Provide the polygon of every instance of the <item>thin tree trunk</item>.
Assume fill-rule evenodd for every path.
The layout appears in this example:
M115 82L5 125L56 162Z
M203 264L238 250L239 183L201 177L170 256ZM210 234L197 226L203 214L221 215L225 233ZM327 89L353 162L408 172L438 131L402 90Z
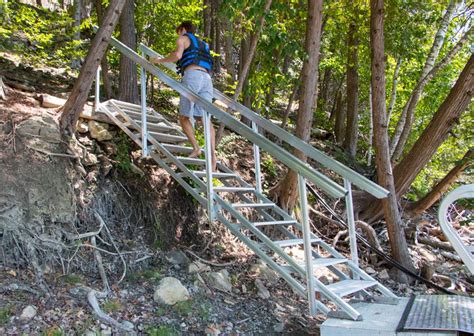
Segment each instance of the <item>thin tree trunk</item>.
M370 119L369 125L370 129L369 130L369 138L368 142L367 159L367 166L370 167L372 163L372 152L374 128L373 127L373 116L372 95L372 89L373 88L369 87L369 121ZM387 125L389 122L388 117L387 119Z
M346 112L343 102L342 95L341 91L338 91L336 95L335 116L335 122L334 131L336 143L339 145L341 145L344 139L345 130Z
M101 71L105 97L107 100L112 98L112 84L110 80L108 63L107 56L107 50L106 50L103 57L101 61ZM99 26L102 25L103 18L103 14L102 1L100 0L96 0L95 2L95 6L98 19Z
M293 104L297 96L299 87L300 87L300 77L298 77L294 84L292 92L289 98L288 103L283 116L282 121L281 128L284 129L286 128L289 116L293 107Z
M393 160L401 155L406 139L408 136L406 131L404 135L405 140L402 145L398 145L404 129L409 128L411 129L411 124L408 128L405 124L410 123L412 114L413 114L425 85L416 85L403 109L390 145L392 160ZM432 69L441 49L453 14L457 6L456 0L451 0L443 17L438 30L435 36L434 41L418 80L418 84L419 84Z
M204 6L203 13L204 32L204 36L209 42L209 40L211 36L212 13L211 0L204 0L203 2Z
M102 24L95 36L84 63L82 67L78 78L75 83L71 93L64 107L60 120L60 127L63 134L67 132L71 134L75 132L77 121L87 99L94 77L97 68L107 48L111 36L115 28L122 10L125 4L126 0L111 0L110 4L107 10Z
M316 106L315 96L315 91L317 90L320 46L321 42L322 24L322 0L308 0L308 13L306 29L305 50L308 56L304 61L301 73L302 79L300 101L296 126L296 136L304 141L308 142L310 138L313 118L313 112ZM287 175L274 190L278 194L279 204L288 211L294 208L298 196L297 191L297 173L291 170L289 170ZM295 150L294 155L301 160L306 161L306 157L302 152Z
M248 52L244 61L239 72L239 78L236 89L234 93L233 100L237 101L243 89L244 83L246 82L249 70L255 54L258 41L265 22L265 17L269 11L273 0L266 0L264 7L263 14L261 17L257 26L257 30L252 35ZM216 139L216 147L222 138L224 126L221 122L218 129ZM241 57L241 61L243 60Z
M398 160L403 152L407 140L411 131L414 120L414 111L425 86L438 72L440 70L449 63L452 59L462 48L464 44L468 41L474 30L472 26L463 36L448 54L438 63L432 68L424 78L419 81L413 92L413 96L409 102L407 110L407 116L408 120L405 124L397 144L392 155L392 161Z
M357 37L358 31L357 20L358 22L358 14L355 8L353 21L350 24L348 34L347 74L346 78L347 96L347 105L346 116L347 120L346 125L344 147L346 151L352 159L355 159L357 147L358 127L358 94L359 86L358 63L358 46L359 42Z
M235 67L234 63L233 50L232 26L230 21L227 17L225 20L225 28L224 41L225 61L225 65L227 72L230 76L229 83L233 84L236 78Z
M396 194L398 198L405 194L415 178L436 152L439 147L447 137L463 112L468 108L472 101L473 90L474 86L474 57L472 54L456 83L427 126L410 151L394 169L394 175ZM370 202L364 211L363 218L372 221L379 219L381 213L380 202Z
M387 113L388 114L387 119L389 125L394 106L396 101L397 91L398 81L398 77L402 62L402 58L399 56L397 59L397 61L394 72L392 84L392 88L391 92L389 105Z
M82 0L75 0L74 3L74 24L73 26L75 30L74 37L73 39L79 44L79 42L81 38L80 34L81 16ZM79 69L80 67L80 58L76 58L72 60L71 64L71 68L75 69Z
M398 262L409 269L413 269L404 232L403 230L396 197L389 152L389 143L386 114L385 69L384 36L384 0L371 0L370 36L371 46L371 68L372 74L371 79L374 128L375 153L378 182L382 186L391 192L387 198L382 199L382 202L392 255ZM400 281L405 280L400 277Z
M214 52L215 52L220 55L215 57L213 61L213 73L220 73L221 69L220 57L221 49L221 23L219 18L218 13L220 6L220 0L212 0L212 33L213 37L211 42L212 42Z
M120 100L136 104L139 104L137 67L135 63L127 57L121 54L120 59L119 98ZM136 49L136 41L134 12L135 12L134 0L127 0L120 18L120 41L135 51Z
M474 153L474 148L470 148L463 157L450 171L440 182L436 184L428 194L420 200L414 203L409 207L408 211L412 217L418 216L440 199L440 198L451 186L467 167L473 163Z

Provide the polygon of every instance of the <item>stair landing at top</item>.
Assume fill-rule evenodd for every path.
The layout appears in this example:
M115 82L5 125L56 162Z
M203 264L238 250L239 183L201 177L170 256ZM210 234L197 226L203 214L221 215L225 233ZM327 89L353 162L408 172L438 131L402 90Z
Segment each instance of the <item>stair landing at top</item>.
M365 318L361 321L356 321L334 318L328 318L321 326L321 336L366 336L370 335L385 336L453 336L459 334L455 331L396 331L399 325L409 301L409 298L400 298L398 305L390 305L359 302L352 304L353 308L360 312Z

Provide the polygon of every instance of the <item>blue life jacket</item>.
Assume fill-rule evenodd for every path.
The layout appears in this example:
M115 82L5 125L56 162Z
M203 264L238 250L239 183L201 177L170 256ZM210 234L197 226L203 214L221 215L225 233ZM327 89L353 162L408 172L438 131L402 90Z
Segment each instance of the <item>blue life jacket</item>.
M208 44L200 39L197 38L194 34L190 33L185 33L184 35L188 36L191 42L190 46L184 50L183 54L181 58L177 63L177 72L182 75L187 66L194 64L199 66L205 69L209 72L211 72L212 66L212 58L210 54L210 50Z

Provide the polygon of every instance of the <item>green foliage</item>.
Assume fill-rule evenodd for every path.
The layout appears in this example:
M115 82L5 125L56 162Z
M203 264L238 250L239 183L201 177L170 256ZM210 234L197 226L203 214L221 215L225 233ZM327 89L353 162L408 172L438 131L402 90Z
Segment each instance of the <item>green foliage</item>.
M8 304L1 308L0 309L0 326L3 326L9 322L13 314L13 306L10 304Z
M145 331L148 336L176 336L180 334L173 326L163 325L162 325L158 327L150 326L145 327Z
M61 278L64 283L71 285L72 285L84 282L83 281L83 279L81 275L70 273L72 274L67 274L65 275Z
M261 165L263 169L265 172L273 177L276 177L277 175L277 168L273 158L271 156L267 156L261 161Z
M78 41L73 39L76 32L73 26L73 20L67 12L55 11L53 12L42 8L38 8L20 3L17 1L11 1L7 4L2 4L0 11L5 13L0 20L2 24L0 28L0 49L10 50L19 54L26 62L31 63L47 64L51 66L59 66L63 67L68 66L71 60L85 56L85 50L82 41Z
M130 154L131 148L131 141L129 137L124 132L120 132L118 137L117 144L117 152L115 158L116 164L115 164L118 169L128 172L132 171L131 164Z

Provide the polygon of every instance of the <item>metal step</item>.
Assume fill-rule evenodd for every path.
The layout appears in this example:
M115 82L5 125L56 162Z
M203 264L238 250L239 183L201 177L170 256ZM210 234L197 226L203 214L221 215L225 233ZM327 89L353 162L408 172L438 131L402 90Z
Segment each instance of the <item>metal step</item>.
M149 135L155 138L157 141L162 142L166 142L179 143L187 141L187 138L182 136L168 134L164 133L154 132L149 132Z
M176 127L170 126L163 123L152 123L147 121L147 129L148 131L163 132L176 131L177 129ZM136 122L141 128L142 123L141 120L137 120Z
M126 114L132 119L136 121L141 121L141 116L142 118L141 112L136 112L127 108L122 108L121 106L121 110ZM160 117L153 115L151 115L147 114L147 122L160 122L166 120L162 117Z
M275 221L257 222L253 222L252 224L258 227L261 226L280 225L290 225L295 224L298 222L295 220L283 220L279 221Z
M226 173L214 172L216 173L212 173L212 177L215 178L236 178L237 176L236 174L232 173ZM207 175L205 171L192 171L196 176L201 177L206 177Z
M326 286L327 290L328 289L339 297L343 297L357 292L377 285L378 283L377 281L357 280L343 280Z
M193 148L184 146L169 144L162 144L167 150L173 153L186 154L190 154L193 150Z
M287 240L273 241L273 243L281 247L286 247L300 245L304 244L303 239L291 239ZM316 243L321 241L321 239L317 238L313 238L309 241L311 241L311 243Z
M343 263L347 261L347 259L343 258L326 258L320 257L322 258L317 258L312 260L313 267L316 268L314 269L319 268L331 266ZM290 273L295 272L295 270L293 266L285 264L280 266L286 271ZM304 269L306 269L306 264L304 263L298 263L298 265L302 267Z
M216 187L212 189L217 192L252 192L256 190L252 187Z
M235 203L231 204L232 207L237 209L238 208L272 208L276 206L274 203Z

